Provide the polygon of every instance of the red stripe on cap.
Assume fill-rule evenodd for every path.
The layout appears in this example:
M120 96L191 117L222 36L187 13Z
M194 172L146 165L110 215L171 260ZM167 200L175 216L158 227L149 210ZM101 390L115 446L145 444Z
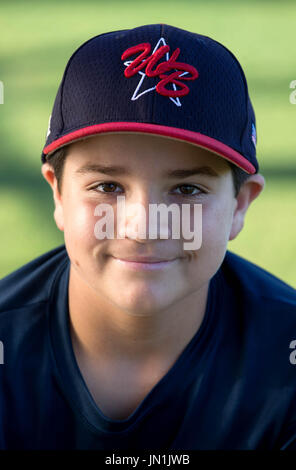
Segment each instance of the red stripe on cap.
M244 157L239 153L228 146L215 139L199 133L178 128L171 127L153 124L128 122L109 122L111 123L98 124L79 129L57 139L43 149L43 153L46 155L56 150L62 146L88 136L102 133L121 132L130 132L145 133L163 136L180 140L197 145L200 147L207 149L230 161L250 174L256 173L256 168Z

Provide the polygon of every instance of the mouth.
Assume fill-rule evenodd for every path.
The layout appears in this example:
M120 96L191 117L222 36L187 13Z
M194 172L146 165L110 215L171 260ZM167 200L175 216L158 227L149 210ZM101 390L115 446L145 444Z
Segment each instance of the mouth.
M151 271L167 269L174 264L180 259L178 258L168 259L164 259L149 257L145 257L137 258L139 257L123 258L112 257L115 262L120 266L134 270L141 271Z

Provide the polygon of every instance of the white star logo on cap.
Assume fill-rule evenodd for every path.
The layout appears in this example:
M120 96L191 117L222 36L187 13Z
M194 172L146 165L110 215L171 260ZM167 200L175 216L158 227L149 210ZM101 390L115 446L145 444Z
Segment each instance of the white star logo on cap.
M147 76L144 72L140 71L138 73L141 77L141 78L135 90L131 99L133 101L137 100L138 99L143 95L152 91L156 89L156 86L147 89L143 91L140 91L141 88L144 81ZM167 45L164 38L160 38L155 47L152 53L152 55L163 45ZM179 98L177 97L169 97L169 98L175 105L180 107L182 105ZM127 61L123 64L128 67L132 62L133 61ZM167 51L166 56L166 61L170 60L169 59L169 54ZM186 71L179 76L180 77L181 77L189 73ZM173 83L173 89L177 91L177 86Z

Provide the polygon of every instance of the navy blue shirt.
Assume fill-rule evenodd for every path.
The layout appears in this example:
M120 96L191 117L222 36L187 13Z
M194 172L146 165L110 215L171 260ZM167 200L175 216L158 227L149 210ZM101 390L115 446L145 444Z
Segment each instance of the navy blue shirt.
M111 450L134 449L172 449L176 450L217 449L296 449L296 367L290 344L296 337L296 290L259 267L228 251L220 268L210 282L206 311L202 324L171 368L126 420L111 420L101 412L88 390L74 356L69 329L68 288L70 262L64 244L33 260L0 281L0 339L3 345L4 357L0 369L0 449L98 449Z

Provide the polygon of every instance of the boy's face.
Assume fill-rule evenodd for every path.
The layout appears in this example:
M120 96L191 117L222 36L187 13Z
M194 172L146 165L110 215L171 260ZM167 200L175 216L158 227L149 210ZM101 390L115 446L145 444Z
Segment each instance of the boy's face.
M100 135L70 144L65 163L61 194L58 193L56 181L51 168L46 162L41 171L54 190L55 208L55 219L58 227L64 231L65 243L71 263L71 269L81 281L81 290L91 288L101 298L132 315L147 315L168 308L177 302L205 287L222 263L227 247L228 240L234 238L242 228L244 215L249 203L260 191L260 184L253 183L253 190L243 190L241 196L235 199L231 170L224 159L198 147L183 142L150 135L125 133ZM130 204L140 203L149 215L149 204L181 205L186 204L191 206L190 218L194 217L193 204L202 204L202 243L200 249L189 251L184 249L184 239L155 239L143 238L128 236L122 239L116 237L117 196L124 196L127 211ZM97 239L94 230L99 217L94 214L96 206L103 203L113 208L115 238ZM156 258L165 261L158 270L148 264L136 265L128 261L141 257ZM190 170L203 167L203 171L189 176L167 174L177 170ZM94 171L95 164L106 167L120 167L119 171Z

